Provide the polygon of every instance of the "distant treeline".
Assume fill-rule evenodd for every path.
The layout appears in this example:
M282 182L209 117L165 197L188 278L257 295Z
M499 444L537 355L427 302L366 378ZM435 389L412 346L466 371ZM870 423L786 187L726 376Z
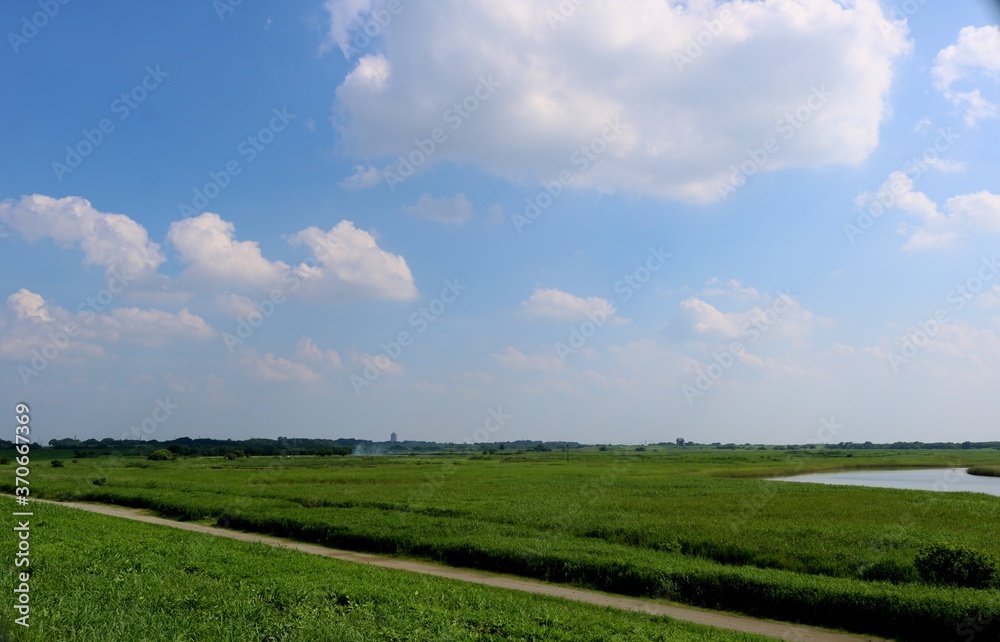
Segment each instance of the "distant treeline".
M869 441L864 443L844 442L828 447L844 449L881 449L904 450L936 450L943 449L947 450L962 449L1000 449L1000 441L982 442L973 442L967 441L959 443L953 442L897 442L881 444L876 444Z
M549 451L583 447L575 442L546 442L525 440L491 444L458 444L420 441L384 442L350 438L324 439L279 437L275 439L257 438L241 440L182 437L167 441L115 439L111 438L79 440L70 438L49 440L48 448L55 450L72 450L76 458L118 455L146 455L159 450L167 450L178 456L270 456L293 455L345 456L352 454L364 455L405 454L411 452L478 452L486 448L493 450L520 450ZM13 450L14 442L0 439L0 450ZM43 448L40 444L32 444L32 450Z
M351 439L316 439L280 437L276 439L255 438L240 440L181 437L171 440L119 440L110 438L79 440L70 438L49 440L48 446L53 449L74 451L77 458L107 455L145 455L158 450L168 450L178 456L225 456L235 453L248 456L302 455L350 455L363 440ZM0 442L0 446L7 447L6 442Z
M77 458L116 455L147 455L157 450L166 449L178 456L226 456L234 453L241 456L318 455L384 455L416 453L478 452L559 451L589 447L579 442L523 440L489 443L463 444L421 441L377 442L370 440L349 438L325 439L280 437L276 439L256 438L241 440L182 437L165 441L152 440L86 439L51 439L48 444L49 449L74 451ZM715 443L708 444L664 442L648 445L670 448L758 449L791 450L797 449L810 450L819 448L847 450L935 450L1000 449L1000 441L984 442L909 442L875 443L869 441L864 443L848 442L821 445L813 444L768 446L751 444ZM14 450L14 442L0 439L0 451ZM604 445L600 450L619 447ZM41 444L33 444L32 449L42 448Z

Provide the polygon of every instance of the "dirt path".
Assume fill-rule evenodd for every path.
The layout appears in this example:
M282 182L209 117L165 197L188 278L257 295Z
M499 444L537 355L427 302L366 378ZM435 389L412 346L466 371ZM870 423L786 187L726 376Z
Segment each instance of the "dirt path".
M101 504L61 502L35 499L33 501L59 505L107 515L248 542L256 542L336 559L386 568L407 571L501 588L561 598L595 605L664 616L683 621L798 642L850 642L869 641L886 642L879 638L854 635L801 625L765 620L690 607L667 604L660 601L628 597L479 571L445 566L430 562L419 561L341 550L269 536L155 517L140 510Z

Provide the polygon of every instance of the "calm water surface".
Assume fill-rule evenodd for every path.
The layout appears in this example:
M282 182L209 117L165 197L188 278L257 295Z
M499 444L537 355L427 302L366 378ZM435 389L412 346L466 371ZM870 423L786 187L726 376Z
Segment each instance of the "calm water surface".
M976 492L1000 496L1000 478L969 475L964 467L943 469L894 470L868 470L807 474L788 477L772 478L777 481L804 482L838 485L852 485L904 489L955 492Z

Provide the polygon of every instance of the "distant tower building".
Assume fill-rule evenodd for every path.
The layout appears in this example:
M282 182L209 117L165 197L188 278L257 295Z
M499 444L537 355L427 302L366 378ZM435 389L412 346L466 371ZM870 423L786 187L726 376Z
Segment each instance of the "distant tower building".
M397 435L394 431L391 434L390 440L392 444L396 444L397 442Z

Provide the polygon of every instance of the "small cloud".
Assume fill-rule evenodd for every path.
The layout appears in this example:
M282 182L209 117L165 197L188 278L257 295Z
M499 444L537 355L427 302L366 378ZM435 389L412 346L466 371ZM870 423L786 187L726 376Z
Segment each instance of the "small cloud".
M215 300L216 306L220 312L234 319L241 318L246 318L255 312L258 312L257 308L252 300L246 296L229 293L216 296Z
M582 298L555 288L543 288L536 286L535 290L531 296L522 303L522 312L528 316L536 318L550 318L565 321L580 321L588 319L606 319L611 318L614 323L622 323L626 321L615 316L617 312L616 308L609 300L597 297Z
M746 301L755 300L760 298L760 294L758 290L752 287L746 287L737 279L730 279L729 281L723 282L713 276L706 284L705 289L701 292L701 296L723 296L730 297L738 301Z
M861 206L878 203L886 204L913 217L916 221L901 221L896 228L899 233L908 237L903 249L909 251L945 249L951 247L962 238L975 235L1000 233L1000 195L985 191L954 196L948 199L941 207L922 192L915 190L913 181L901 171L893 173L874 194L866 193L859 196L856 202Z
M958 161L933 157L920 160L917 166L922 169L926 169L935 170L944 173L948 173L961 171L965 169L964 164Z
M271 353L267 353L262 357L257 356L253 351L242 360L243 364L255 378L266 381L311 383L320 379L320 375L312 370L308 366L284 358L278 357Z
M451 198L436 198L425 192L414 206L404 206L404 211L425 219L444 224L462 225L474 217L471 204L464 194L460 193Z
M400 376L405 374L405 368L397 362L393 361L382 355L373 355L361 352L353 352L351 355L351 363L357 367L364 367L371 366L388 375L395 376Z
M24 321L30 319L36 322L50 322L53 320L47 308L45 300L41 296L26 289L22 289L8 297L7 303L11 310L15 313L18 320Z
M509 347L501 353L495 353L490 356L497 365L510 370L521 371L525 370L546 372L559 371L565 368L564 362L557 355L527 355L513 347Z
M383 170L374 166L356 165L354 174L339 183L342 188L353 191L365 189L372 187L380 183L383 179Z
M309 336L304 336L297 342L295 355L298 360L312 362L329 366L340 370L344 365L340 356L334 349L322 350Z
M945 98L957 107L964 107L965 111L964 119L968 126L975 126L979 121L997 117L1000 113L998 105L983 97L979 88L971 88L966 91L956 90L954 85L961 83L968 85L969 81L986 74L997 74L1000 70L1000 27L992 25L982 27L968 26L961 29L956 43L948 46L938 52L931 72L935 86Z

